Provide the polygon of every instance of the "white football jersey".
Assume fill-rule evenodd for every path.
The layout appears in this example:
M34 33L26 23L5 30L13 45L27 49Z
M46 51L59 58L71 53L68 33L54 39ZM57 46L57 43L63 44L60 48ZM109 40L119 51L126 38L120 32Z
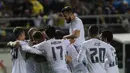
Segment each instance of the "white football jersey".
M36 48L40 50L40 51L44 51L45 55L47 59L47 60L54 71L56 70L60 71L58 70L68 70L67 67L65 59L66 52L66 48L68 44L65 45L64 40L61 40L51 39L47 41L45 41L43 42L34 46ZM66 73L68 73L67 71Z
M26 53L26 57L27 55L28 57L26 60L26 65L27 73L36 73L36 62L34 60L34 56L32 54L28 53ZM27 41L27 42L29 46L33 46L33 45L32 41L28 40Z
M113 59L114 61L110 63L109 64L108 59L104 60L106 61L106 66L105 64L107 72L108 73L119 73L118 65L116 52L115 48L109 44L107 44L111 46L111 48L110 48L112 52Z
M105 59L108 58L109 62L113 62L113 56L112 56L110 48L111 48L108 44L102 41L95 38L96 39L92 38L94 39L91 39L87 41L85 41L82 45L82 49L79 54L78 57L78 61L81 62L83 61L85 54L87 57L87 66L89 73L106 73L105 66Z
M42 54L42 52L38 50L34 49L33 49L29 46L27 42L23 41L19 41L19 42L21 46L18 48L13 48L11 52L13 64L12 71L12 73L27 73L26 64L25 60L26 62L26 52L37 54Z
M48 65L48 62L44 60L45 61L39 62L35 61L38 59L38 60L42 58L45 58L40 56L39 58L39 55L35 56L37 55L33 56L32 55L33 54L28 53L30 54L26 53L26 55L31 55L31 58L30 56L26 61L26 63L27 73L51 73L51 70ZM29 46L33 46L33 43L29 40L26 41L28 42Z
M75 20L73 20L70 24L69 33L71 34L76 30L80 30L80 36L78 38L77 37L75 42L74 45L81 45L81 42L82 44L85 40L84 27L81 19L77 17L76 16Z
M79 72L77 71L82 71L83 73L87 73L88 72L87 69L83 63L80 63L76 60L78 55L78 52L75 47L71 44L67 47L67 55L70 56L71 56L72 60L72 62L67 65L69 66L71 71L74 73Z

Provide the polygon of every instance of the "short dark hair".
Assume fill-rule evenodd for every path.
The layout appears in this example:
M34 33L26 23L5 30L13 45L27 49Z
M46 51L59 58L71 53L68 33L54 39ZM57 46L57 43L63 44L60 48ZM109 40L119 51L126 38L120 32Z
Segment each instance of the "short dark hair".
M99 31L99 29L97 25L94 25L90 26L88 31L90 35L90 36L97 35L98 35Z
M107 39L107 42L111 42L113 39L113 33L111 31L105 30L103 31L102 32L102 36L100 37L105 38Z
M47 26L46 31L45 29L46 35L50 38L54 38L55 36L55 31L56 31L55 27L51 26Z
M34 39L45 39L41 32L39 31L35 31L32 36L33 36Z
M62 39L64 34L63 35L63 31L59 30L56 30L55 37L57 39Z
M65 6L61 11L62 13L67 12L69 12L74 13L73 8L70 6Z
M21 27L17 27L13 29L13 33L16 39L17 38L24 32L24 29Z

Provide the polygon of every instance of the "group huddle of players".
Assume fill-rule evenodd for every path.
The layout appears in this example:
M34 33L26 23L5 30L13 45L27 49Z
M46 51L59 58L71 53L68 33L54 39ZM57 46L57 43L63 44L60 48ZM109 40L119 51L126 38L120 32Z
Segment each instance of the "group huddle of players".
M65 35L65 37L60 30L56 30L53 26L48 26L45 31L44 33L43 33L36 28L31 28L28 32L29 40L25 40L25 38L26 38L24 29L21 27L16 27L13 31L14 36L15 34L16 41L12 42L9 42L8 45L11 46L11 52L13 64L12 69L12 73L119 73L117 62L116 51L114 47L110 45L111 40L112 42L113 36L113 35L111 31L103 31L100 35L99 30L99 29L97 25L93 25L89 27L88 31L88 35L89 39L87 40L85 40L84 29L83 23L82 23L81 19L75 16L73 11L71 7L68 6L62 9L63 16L64 16L66 21L70 26L69 31L69 35Z

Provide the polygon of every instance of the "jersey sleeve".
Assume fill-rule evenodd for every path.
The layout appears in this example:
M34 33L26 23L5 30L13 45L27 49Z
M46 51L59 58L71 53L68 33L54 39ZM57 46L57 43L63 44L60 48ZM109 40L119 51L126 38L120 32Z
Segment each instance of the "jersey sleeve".
M34 48L29 46L28 43L24 42L20 42L21 48L22 50L29 53L38 54L42 54L42 52L36 49L34 49Z
M70 45L70 41L68 40L63 40L63 42L67 50L68 45Z
M42 42L33 46L34 48L38 50L43 51L47 48L44 48L49 45L49 43L48 45L46 41L45 41L43 42Z
M85 46L85 44L84 44L81 46L82 48L79 53L77 57L78 62L82 63L83 59L84 61L86 49Z
M112 48L108 46L106 55L108 59L108 62L113 62L114 60L111 49Z
M79 21L76 21L73 27L74 28L73 31L78 30L80 30L81 24L80 26L81 22L82 21L77 20Z
M74 27L73 31L82 29L80 28L82 23L80 20L77 20L75 23L73 29Z

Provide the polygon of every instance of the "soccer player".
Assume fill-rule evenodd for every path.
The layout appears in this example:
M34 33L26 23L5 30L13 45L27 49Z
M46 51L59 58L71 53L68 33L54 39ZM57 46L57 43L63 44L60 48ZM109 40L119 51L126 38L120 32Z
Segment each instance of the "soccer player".
M78 54L75 48L72 44L69 44L67 48L66 47L67 51L67 56L72 58L70 58L71 60L72 61L68 62L68 66L72 72L73 73L87 73L88 72L86 67L85 67L83 63L79 63L76 59ZM62 39L63 37L63 32L61 30L57 30L55 35L56 37L54 38L58 39ZM73 39L72 42L70 39L71 43L73 43Z
M79 63L76 59L77 59L78 54L75 48L71 43L67 48L67 56L70 56L72 59L73 60L69 63L68 64L70 68L72 71L72 73L88 73L87 67L82 63L84 62Z
M35 61L38 63L36 67L37 71L36 69L36 73L51 73L51 69L49 68L48 63L46 57L41 55L42 56L38 55L35 57ZM37 31L33 33L33 38L37 45L38 44L42 42L45 41L45 36L39 31Z
M56 30L55 35L55 39L62 39L64 35L63 33L64 32L60 30Z
M49 64L53 71L53 73L70 73L70 72L67 67L65 59L66 49L67 45L64 44L63 40L56 40L55 37L55 28L50 26L50 27L47 28L46 33L49 39L49 40L43 42L34 46L35 47L41 51L44 51L45 53L45 55Z
M62 11L64 17L66 21L70 26L69 31L70 34L65 36L64 35L64 39L73 39L76 41L73 43L74 47L77 49L78 53L81 47L81 43L83 43L85 41L84 28L83 24L81 19L75 16L74 13L73 9L69 6L67 6L63 8Z
M13 62L12 73L27 73L26 62L25 63L26 59L26 52L31 53L38 54L42 54L42 52L35 49L33 49L29 46L27 42L25 42L25 36L26 38L25 33L25 32L22 27L16 27L13 31L13 33L15 36L17 42L19 42L20 46L16 47L13 48L11 52L13 60ZM12 46L14 43L14 41L12 45L12 42L11 42L7 44Z
M105 65L105 59L108 58L109 62L113 62L113 56L112 56L110 48L111 48L108 44L98 39L97 39L99 32L99 28L95 25L91 26L90 25L88 32L88 36L89 34L90 39L84 42L83 41L82 48L79 53L78 57L78 61L81 62L82 62L86 54L87 58L86 62L87 60L86 64L87 63L86 67L87 66L89 73L106 73L106 71L104 65L105 67L104 63Z
M26 63L27 73L38 73L36 72L37 70L37 69L39 66L36 67L37 63L34 61L34 57L35 55L30 53L26 53ZM34 40L32 36L33 33L38 30L37 28L33 27L31 28L30 28L28 32L29 40L27 40L27 41L29 45L29 46L33 46L35 44Z
M112 47L110 48L112 52L112 54L114 61L108 64L106 64L106 70L107 70L107 73L119 73L118 64L117 64L117 56L116 56L116 51L115 48L111 45L110 44L113 39L113 35L111 31L104 31L101 33L101 38L104 42L108 43ZM107 61L106 63L108 63ZM108 61L108 60L107 60Z
M29 38L28 42L30 46L32 46L36 43L35 42L33 38L33 36L32 36L35 31L38 31L38 29L34 27L33 27L29 29L28 34Z

